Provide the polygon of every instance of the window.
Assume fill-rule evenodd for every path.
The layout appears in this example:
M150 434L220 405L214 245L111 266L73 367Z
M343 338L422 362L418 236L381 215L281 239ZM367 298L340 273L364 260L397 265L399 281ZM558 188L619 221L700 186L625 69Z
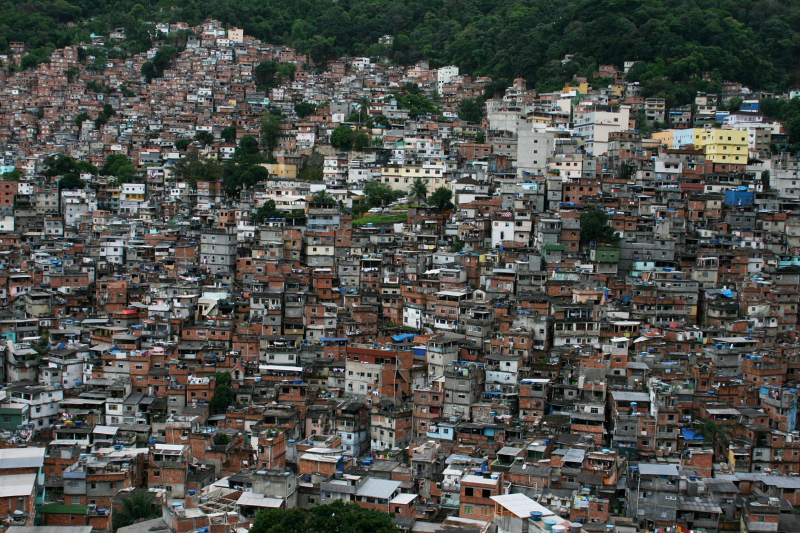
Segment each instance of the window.
M161 477L160 475L160 471L156 470L154 470L153 473L154 477Z
M465 490L465 496L467 496L472 497L474 494L474 489L470 487L466 487Z

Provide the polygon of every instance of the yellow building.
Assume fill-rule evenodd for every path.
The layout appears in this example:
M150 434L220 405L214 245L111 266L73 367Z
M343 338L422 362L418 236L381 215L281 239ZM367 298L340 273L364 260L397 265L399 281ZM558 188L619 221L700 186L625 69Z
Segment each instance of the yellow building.
M741 130L734 130L690 128L671 131L673 147L677 149L689 145L693 145L695 149L703 149L707 160L715 163L746 164L748 159L748 144L747 131ZM666 137L667 132L659 132L652 137L661 139ZM665 137L658 136L665 135Z
M704 144L706 160L716 163L739 164L747 164L748 158L748 140L746 131L736 130L725 130L718 129L707 132Z
M389 166L381 168L381 181L385 184L389 185L394 189L409 192L416 178L421 178L427 186L429 194L439 188L445 185L447 167L443 164L426 164L419 165L405 165Z
M666 145L668 147L673 147L674 143L674 130L666 130L658 132L652 133L651 138L658 140L662 145Z
M291 164L283 164L275 163L273 164L262 164L259 166L265 167L270 173L286 179L293 179L297 178L297 165Z

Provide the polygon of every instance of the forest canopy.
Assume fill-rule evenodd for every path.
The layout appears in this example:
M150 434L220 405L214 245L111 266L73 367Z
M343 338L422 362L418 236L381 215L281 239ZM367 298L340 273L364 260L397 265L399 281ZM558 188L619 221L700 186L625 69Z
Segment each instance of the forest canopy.
M83 0L36 0L25 2L6 0L0 4L0 52L7 51L11 42L27 42L32 55L25 66L34 66L53 48L90 41L90 34L107 35L111 29L126 28L126 37L109 55L139 53L151 46L155 28L145 22L185 22L194 26L211 17L226 26L243 28L245 33L270 43L291 45L320 63L341 55L369 56L407 65L421 59L429 60L432 68L454 63L469 74L511 79L520 76L540 89L551 90L574 75L591 76L601 64L622 65L625 60L645 63L635 74L649 95L671 96L679 104L686 99L675 84L696 90L711 89L700 82L703 72L713 73L714 81L737 81L759 90L785 90L800 79L800 64L794 60L800 53L800 3L771 0L483 0L270 0L163 0L142 5L133 1ZM571 61L561 64L565 54L575 54ZM391 45L379 39L391 35Z

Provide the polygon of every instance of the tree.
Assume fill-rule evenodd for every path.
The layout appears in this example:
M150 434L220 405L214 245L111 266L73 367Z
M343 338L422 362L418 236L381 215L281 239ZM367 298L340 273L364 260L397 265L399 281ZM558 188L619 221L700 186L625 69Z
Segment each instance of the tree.
M180 151L184 151L187 150L191 143L191 141L187 139L177 139L174 144L176 149Z
M353 148L357 151L361 151L370 146L371 142L370 136L366 132L361 131L356 133L353 140Z
M294 508L286 510L278 509L264 509L258 513L251 528L249 533L314 533L323 532L350 533L399 533L399 527L394 524L392 515L373 509L364 509L354 503L346 503L342 500L337 500L331 504L320 505L306 512L298 508Z
M304 118L309 116L313 114L316 110L316 106L310 103L304 101L299 103L295 104L294 108L295 112L300 118Z
M133 490L121 499L121 509L115 509L113 516L113 529L117 530L120 528L129 526L140 520L146 520L158 518L162 515L161 507L159 503L156 499L155 494L144 490Z
M373 181L366 184L363 190L368 204L374 207L390 204L404 195L403 191L393 189L387 184L380 183L379 181Z
M482 99L478 98L479 99L464 98L459 105L459 109L458 114L461 119L474 123L479 123L482 121L484 112Z
M102 175L116 175L122 166L132 165L131 161L125 154L112 154L107 157L104 165L101 170Z
M79 76L80 72L80 71L79 67L75 66L71 67L62 73L67 77L68 82L71 83L75 80L75 78Z
M593 207L581 214L581 241L585 244L593 242L598 243L615 244L620 240L613 228L607 225L608 219L608 215L602 210Z
M15 169L9 172L4 172L0 178L5 181L17 181L25 174L19 169Z
M641 82L648 72L648 67L647 63L641 61L637 61L631 66L626 75L625 78L627 82Z
M302 167L298 175L298 179L312 181L322 181L324 173L324 169L323 164L310 164Z
M62 190L83 189L85 185L84 181L80 179L79 175L74 173L67 173L58 181L59 189Z
M734 97L730 99L727 108L727 110L732 113L740 110L741 107L744 101L742 97Z
M254 73L256 84L260 89L268 89L277 85L276 76L278 68L278 64L274 62L271 61L267 62L261 62L256 67Z
M228 126L221 131L221 137L228 143L232 143L236 141L237 135L237 130L236 126Z
M75 117L74 121L77 126L80 127L82 126L83 122L90 119L90 117L87 113L83 112L81 113Z
M103 108L95 121L96 126L98 128L107 122L111 116L115 115L115 111L110 104L104 104Z
M348 126L343 124L336 127L331 134L330 139L330 144L335 148L344 151L350 150L353 144L354 139L353 130Z
M770 183L770 177L771 175L769 170L764 170L761 174L761 180L763 187L764 192L768 192L771 188Z
M214 438L215 445L224 446L228 445L231 441L231 436L226 433L217 433Z
M486 139L486 135L483 131L479 131L476 135L475 140L476 143L481 144L485 143Z
M644 110L641 109L636 112L635 118L635 126L638 131L644 138L649 137L650 133L651 133L646 114Z
M442 212L452 210L455 206L452 201L453 196L453 192L451 189L444 187L440 187L431 194L428 203L435 207Z
M427 185L423 179L419 177L417 177L412 184L411 188L410 195L418 201L424 202L427 198L428 193L428 189Z
M275 200L270 199L265 201L262 205L252 217L252 221L256 223L260 223L266 219L275 218L282 218L282 213L277 209Z
M195 140L204 145L208 145L214 142L215 139L213 133L206 131L198 131L195 135Z
M295 74L296 70L296 66L292 63L280 63L277 70L279 77L283 80L294 81Z
M727 444L732 431L732 424L724 423L720 423L710 418L704 418L697 423L696 432L703 436L707 443L711 444L715 456L718 450L718 446Z
M325 190L319 190L311 197L311 202L316 204L331 205L337 204L335 198L329 193Z
M261 127L261 137L262 141L267 147L267 149L271 151L277 147L280 134L280 118L272 113L265 113L262 118Z
M233 403L234 397L233 392L230 386L231 378L230 372L217 372L214 374L215 382L215 386L214 395L210 403L212 410L215 414L224 413L229 405Z
M237 161L244 164L257 165L262 162L262 158L258 143L258 141L251 135L244 135L239 141L235 154L234 154Z

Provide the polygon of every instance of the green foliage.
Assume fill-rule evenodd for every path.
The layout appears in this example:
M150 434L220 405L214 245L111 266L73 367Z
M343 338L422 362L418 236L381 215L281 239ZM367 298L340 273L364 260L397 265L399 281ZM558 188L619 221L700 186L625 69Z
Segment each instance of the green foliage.
M257 184L264 181L269 177L269 173L265 167L261 166L260 162L261 156L251 154L238 156L223 167L223 172L225 184L225 192L230 197L235 197L242 189L249 189L253 187ZM241 152L237 148L237 153Z
M98 128L107 122L111 116L113 116L116 112L110 104L104 104L103 109L99 114L97 119L95 121L96 126Z
M51 176L65 175L69 173L73 173L78 174L84 172L94 174L98 174L98 169L88 162L80 162L69 156L62 154L56 157L52 156L46 157L44 163L48 168L45 172L46 175Z
M280 85L285 82L294 80L296 66L291 63L279 63L271 61L259 63L254 70L254 74L256 85L262 90L267 90Z
M216 445L223 446L230 444L231 440L231 436L226 433L217 433L214 438L214 442Z
M439 106L432 100L426 97L421 91L418 85L414 83L407 83L402 86L401 91L396 90L391 93L396 100L399 108L405 109L409 110L409 117L414 118L422 115L433 116L438 116L439 112Z
M227 408L234 400L234 395L230 386L231 380L230 372L217 372L214 374L215 384L214 396L210 403L212 411L216 414L223 413L227 410Z
M267 146L268 150L273 150L277 147L280 134L280 117L271 113L265 113L262 118L261 127L261 138L263 143Z
M257 211L252 217L252 221L256 223L260 223L266 219L275 218L282 218L282 213L277 209L275 201L270 199L265 201L264 203Z
M109 94L113 92L112 89L101 82L96 80L88 80L86 83L86 88L91 91L97 93ZM76 68L75 66L71 68Z
M373 120L374 124L375 125L386 128L391 128L391 121L385 115L381 114L376 116Z
M194 139L202 145L206 146L213 143L215 139L213 133L206 131L198 131L195 135Z
M199 181L219 181L223 175L223 169L216 161L201 159L197 149L193 149L184 157L183 157L170 168L172 173L178 180L187 182L193 186Z
M620 240L612 227L607 225L608 219L608 215L602 210L593 207L581 213L581 240L583 244L587 244L591 242L609 244L615 244Z
M180 151L186 151L192 142L188 139L177 139L174 144L176 149Z
M84 181L80 179L79 175L74 173L66 173L59 181L59 189L64 190L79 189L83 189L85 185Z
M428 201L429 204L435 207L440 211L448 211L456 208L452 201L453 196L453 192L451 189L444 187L438 187L431 195Z
M4 172L0 178L5 181L17 181L25 174L19 169L15 169L9 172Z
M125 98L132 98L136 96L135 92L129 89L125 83L122 83L119 88L120 91Z
M101 174L115 176L118 184L129 183L135 178L135 168L129 158L123 154L112 154L107 157L105 164L101 170Z
M164 46L162 49L158 50L152 60L145 62L141 68L141 73L149 84L153 79L163 77L164 71L168 68L170 63L179 53L175 47L171 46Z
M364 202L360 203L354 205L351 210L351 213L354 218L358 218L365 214L370 208L369 204Z
M303 166L298 174L298 178L304 180L317 181L321 181L323 178L323 170L324 172L323 164L311 164L309 165Z
M333 196L325 190L321 190L312 195L311 201L312 203L328 205L335 205L337 202Z
M366 184L363 189L367 204L373 207L377 207L387 205L404 196L403 191L393 189L390 185L381 183L378 181L373 181Z
M352 222L354 226L362 226L371 223L376 224L380 224L404 222L407 220L407 213L402 214L373 215L370 215Z
M371 145L371 138L365 131L356 132L353 141L353 148L357 151L362 151Z
M410 196L419 201L426 201L428 193L428 188L426 182L422 178L418 177L413 181L411 188Z
M464 98L459 105L459 109L458 114L461 119L473 123L479 123L482 121L484 114L484 103L482 98L474 99Z
M636 128L639 132L644 138L649 137L651 130L648 124L646 115L645 111L641 109L636 112L635 118L635 122Z
M703 436L706 443L710 444L716 456L718 449L720 445L727 445L733 429L733 425L725 422L719 422L710 418L704 418L696 423L696 432Z
M237 161L248 164L260 164L262 160L261 154L259 148L258 141L251 135L245 135L240 139L234 155Z
M483 131L479 131L476 135L475 139L475 143L482 144L486 142L486 136L484 132Z
M32 52L22 59L22 69L31 68L48 57L47 50L88 40L88 33L106 34L113 27L126 27L126 39L112 52L131 55L152 48L150 21L200 23L207 18L218 19L225 27L236 26L263 42L291 45L320 63L341 55L385 56L394 63L409 64L420 59L429 60L433 68L453 63L474 76L489 76L496 80L523 77L538 88L556 87L576 75L586 75L602 64L619 65L632 57L643 64L631 79L640 78L646 91L683 98L684 89L675 83L698 79L702 71L716 72L715 81L738 80L756 89L784 89L798 81L795 59L800 51L800 5L795 2L758 2L734 0L713 3L682 0L632 0L551 2L455 0L393 2L389 0L348 0L334 3L293 0L213 2L209 0L122 4L110 1L59 0L46 3L7 3L2 11L3 31L0 50L7 51L9 41L29 42ZM258 85L275 84L279 75L291 80L293 64L256 69ZM102 68L105 57L83 51L85 67ZM152 60L143 73L148 81L164 70ZM168 43L179 46L186 38L181 32L167 36ZM376 45L380 35L395 35L392 46ZM568 52L579 56L561 66L560 61ZM492 96L500 93L498 84L486 89Z
M90 119L90 117L87 113L83 112L76 116L74 120L75 124L79 127L81 127L82 123L85 121Z
M237 135L237 127L232 125L225 128L221 131L221 137L228 143L232 143L236 141Z
M399 528L393 523L391 514L371 509L364 509L354 503L346 503L340 499L331 504L318 506L306 511L296 508L286 510L278 509L266 509L259 511L249 533L317 533L321 532L344 533L399 533Z
M334 148L345 151L350 150L353 144L354 131L349 126L342 124L334 129L330 137L330 143Z
M734 97L730 99L727 108L727 110L732 113L738 111L741 107L744 101L742 97Z
M121 499L121 509L115 508L113 515L112 529L115 531L120 528L129 526L138 521L152 519L160 517L162 513L159 502L155 499L155 494L144 490L133 490Z

